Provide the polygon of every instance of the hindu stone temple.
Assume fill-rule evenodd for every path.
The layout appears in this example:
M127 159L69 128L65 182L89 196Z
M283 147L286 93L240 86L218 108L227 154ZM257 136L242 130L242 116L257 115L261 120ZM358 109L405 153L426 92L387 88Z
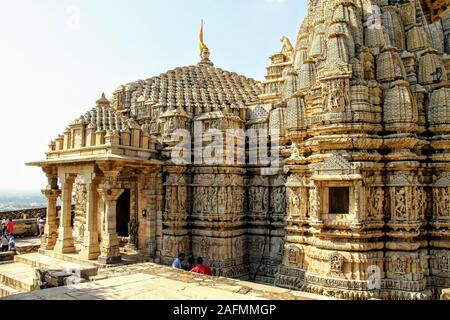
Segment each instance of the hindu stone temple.
M48 198L47 223L41 249L64 253L78 253L84 259L113 265L121 261L121 244L125 238L128 247L160 264L169 264L180 252L204 257L217 275L269 283L278 286L347 299L430 299L438 297L442 289L450 287L450 83L450 12L446 10L449 1L411 0L309 0L307 15L300 27L295 45L283 36L280 52L271 56L265 80L261 82L214 67L208 47L202 41L200 62L195 65L177 68L161 75L120 86L109 100L103 95L92 109L70 124L65 132L50 143L45 160L28 164L42 168L49 179L43 192ZM170 156L180 141L175 134L181 128L191 133L194 153L209 145L209 140L194 142L195 130L223 132L234 130L267 132L267 144L258 146L265 150L276 140L281 164L276 172L266 173L267 163L175 163ZM243 151L233 141L231 151L234 157ZM58 197L63 202L59 217L56 207Z

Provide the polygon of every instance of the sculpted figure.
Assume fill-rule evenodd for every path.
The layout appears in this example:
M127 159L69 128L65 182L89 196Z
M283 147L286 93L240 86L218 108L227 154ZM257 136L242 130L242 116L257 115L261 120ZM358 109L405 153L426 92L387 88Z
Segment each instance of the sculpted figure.
M291 216L298 216L300 213L300 199L296 192L293 190L291 190L290 193L289 199L291 212Z
M401 220L406 220L407 218L406 196L406 192L405 188L401 188L396 192L395 197L395 209L396 217Z
M202 203L201 205L202 199L202 189L201 187L197 187L195 190L194 194L195 194L193 201L193 203L194 211L199 212L201 212L202 208Z
M139 225L137 217L136 217L132 219L131 220L128 225L129 238L130 244L135 245L136 245L137 240L138 236L138 231Z
M262 210L262 200L263 202L262 195L262 190L259 188L255 188L254 191L254 210L259 212L260 211Z
M224 188L220 188L220 191L218 195L218 200L219 212L223 212L226 211L226 194Z
M166 189L166 210L167 212L171 212L172 208L172 188L171 186L167 186Z

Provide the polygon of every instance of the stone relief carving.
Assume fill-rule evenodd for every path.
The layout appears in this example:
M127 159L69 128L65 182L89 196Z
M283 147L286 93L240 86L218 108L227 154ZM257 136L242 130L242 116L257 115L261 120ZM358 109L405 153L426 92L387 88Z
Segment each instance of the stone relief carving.
M405 275L407 271L407 265L408 261L406 257L402 256L394 255L392 258L393 272L398 275Z
M343 270L344 262L345 260L343 255L342 254L335 252L337 253L332 253L329 258L330 264L330 271L332 274L336 274L338 275L342 274Z

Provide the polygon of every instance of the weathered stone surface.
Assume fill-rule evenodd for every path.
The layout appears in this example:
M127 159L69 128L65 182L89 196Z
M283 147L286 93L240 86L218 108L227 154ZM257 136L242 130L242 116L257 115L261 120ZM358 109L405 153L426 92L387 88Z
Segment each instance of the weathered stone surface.
M441 300L450 300L450 289L446 289L442 291Z
M322 300L327 298L317 295L299 292L225 278L209 277L147 263L101 270L101 275L91 278L92 282L78 284L68 287L52 288L25 294L7 297L6 300L64 300L68 299L75 300L169 300L178 299L195 300Z

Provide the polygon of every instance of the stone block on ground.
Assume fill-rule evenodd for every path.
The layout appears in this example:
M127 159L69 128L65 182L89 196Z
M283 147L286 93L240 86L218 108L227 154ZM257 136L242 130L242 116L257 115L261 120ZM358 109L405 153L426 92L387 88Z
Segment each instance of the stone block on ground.
M66 279L72 276L73 275L62 270L49 270L51 271L46 271L45 274L44 279L45 277L45 283L50 287L57 287L64 286L65 284Z

